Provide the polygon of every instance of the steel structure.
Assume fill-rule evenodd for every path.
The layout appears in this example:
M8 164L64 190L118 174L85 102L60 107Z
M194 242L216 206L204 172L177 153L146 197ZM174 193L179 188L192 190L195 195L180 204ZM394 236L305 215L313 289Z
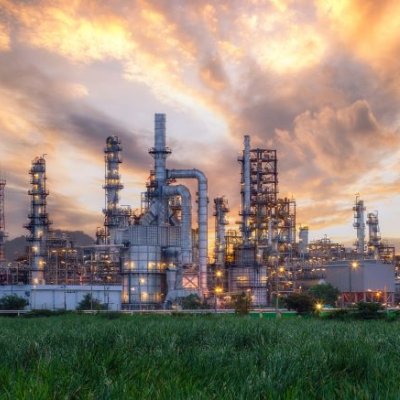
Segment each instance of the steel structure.
M166 145L166 121L165 114L155 114L154 147L148 151L154 160L154 169L150 171L146 194L142 195L141 213L130 226L117 229L115 243L122 245L121 254L121 261L123 280L123 301L128 308L157 308L170 303L190 293L198 293L202 296L208 295L207 276L208 254L208 212L207 179L203 172L196 169L167 169L166 161L171 151ZM197 234L193 237L192 228L192 197L190 191L186 186L174 183L181 179L195 179L198 185L197 196ZM194 258L194 253L199 256Z
M227 214L229 211L228 203L226 197L218 197L214 199L215 232L215 239L214 254L215 264L224 269L225 264L226 238L226 226L228 225Z
M354 220L353 227L356 228L357 234L357 239L355 243L356 251L359 256L363 256L365 252L365 224L364 215L365 209L363 200L360 199L359 196L356 196L355 204L353 208L354 214Z
M29 172L31 176L31 189L28 193L31 197L30 213L28 215L29 223L24 226L30 231L27 237L29 244L29 263L31 271L31 279L33 284L44 284L44 269L46 264L47 254L47 243L46 241L49 231L50 222L46 208L47 204L47 197L49 193L46 188L46 162L44 156L34 158L32 162L32 166Z
M4 178L0 178L0 267L6 261L5 256L5 243L7 236L5 229L5 191L6 181Z

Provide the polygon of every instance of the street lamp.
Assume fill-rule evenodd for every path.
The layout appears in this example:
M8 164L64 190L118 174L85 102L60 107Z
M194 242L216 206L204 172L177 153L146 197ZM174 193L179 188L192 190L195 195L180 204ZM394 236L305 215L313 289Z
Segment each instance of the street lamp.
M356 261L354 261L349 264L349 288L350 296L351 298L352 288L352 270L356 270L359 266L359 263Z

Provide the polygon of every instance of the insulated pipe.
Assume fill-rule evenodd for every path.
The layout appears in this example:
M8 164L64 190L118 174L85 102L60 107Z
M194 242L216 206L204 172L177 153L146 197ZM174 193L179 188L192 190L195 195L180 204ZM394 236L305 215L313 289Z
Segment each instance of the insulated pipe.
M197 179L198 183L198 218L199 240L199 284L202 295L208 291L207 284L207 270L208 248L208 214L207 179L205 175L202 171L195 169L180 170L172 169L167 171L168 178L179 179Z
M159 189L165 185L166 177L166 158L168 152L166 146L166 132L165 128L166 124L166 118L165 114L155 113L155 136L154 143L155 145L152 151L154 155L155 165L155 178L157 182Z
M181 259L182 265L189 264L192 262L192 228L191 221L192 217L191 208L191 195L189 189L183 185L175 185L173 186L164 186L162 189L163 194L166 198L174 196L180 196L182 200L182 209L181 240Z
M353 209L355 213L354 216L354 221L353 225L357 231L357 252L360 256L364 254L365 236L365 230L364 213L365 209L363 200L360 200L357 195L355 205Z
M228 209L227 203L224 197L219 197L214 199L215 208L216 224L216 230L215 247L214 251L216 264L223 267L225 263L225 253L226 239L225 241L226 230L225 228L228 223L226 216L229 210Z
M243 168L243 180L244 184L243 205L242 203L243 209L243 232L244 240L246 243L249 239L249 233L248 218L250 210L250 138L248 135L244 135L244 145Z

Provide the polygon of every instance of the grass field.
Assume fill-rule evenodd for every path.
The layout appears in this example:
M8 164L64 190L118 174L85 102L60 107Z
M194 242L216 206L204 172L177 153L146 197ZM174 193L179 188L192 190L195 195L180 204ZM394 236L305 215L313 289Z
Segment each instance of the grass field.
M103 316L67 315L47 318L0 318L0 399L215 399L400 399L400 322L362 321L343 322L312 319L268 320L231 316L188 316L182 317L160 316L124 316L117 319L108 319Z

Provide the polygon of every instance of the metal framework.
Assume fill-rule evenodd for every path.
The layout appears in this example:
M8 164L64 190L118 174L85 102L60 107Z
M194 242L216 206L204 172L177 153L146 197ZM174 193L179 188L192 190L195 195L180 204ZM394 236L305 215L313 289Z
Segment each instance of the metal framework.
M5 208L5 189L6 181L4 178L0 178L0 266L6 261L5 256L5 242L7 235L5 231L5 212L4 214Z
M31 197L31 203L30 212L28 215L29 223L24 226L28 229L30 233L27 237L29 244L29 262L31 270L32 283L37 284L42 284L45 282L43 272L46 264L47 248L46 238L48 237L50 222L46 208L47 204L46 200L49 193L46 188L46 162L44 156L34 158L32 162L32 166L29 172L31 176L31 189L28 193Z

